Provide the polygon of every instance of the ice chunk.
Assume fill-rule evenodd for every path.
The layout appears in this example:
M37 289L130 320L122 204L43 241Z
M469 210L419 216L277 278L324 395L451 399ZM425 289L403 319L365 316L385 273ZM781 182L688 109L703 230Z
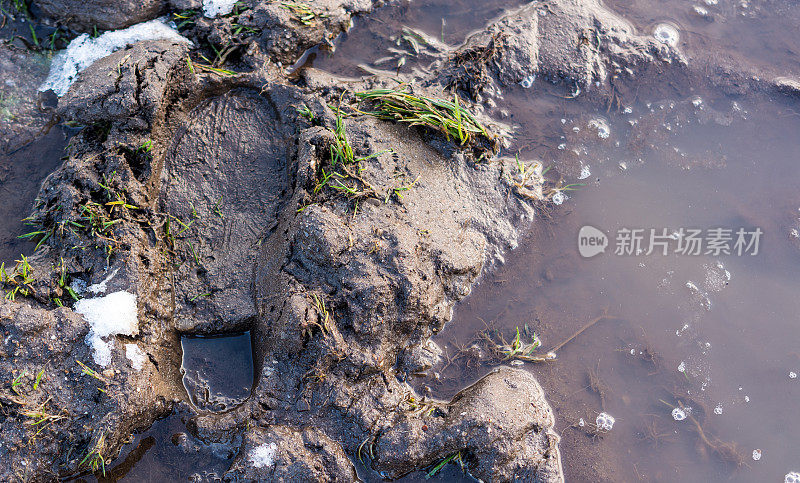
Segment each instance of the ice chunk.
M204 16L208 18L213 18L222 15L230 14L233 10L238 0L203 0L203 8Z
M269 444L263 444L252 450L249 456L250 461L255 468L272 467L275 463L275 459L277 452L277 446L274 442Z
M102 297L82 299L77 302L74 307L75 312L80 313L90 325L90 330L86 337L86 343L92 348L95 362L104 367L111 363L111 350L113 346L113 341L107 342L102 339L114 335L126 335L133 336L138 334L138 324L136 295L123 291L118 291Z
M106 32L96 38L92 38L87 34L82 34L71 41L65 50L58 52L53 59L48 77L39 88L40 92L51 89L60 97L66 93L79 74L98 60L137 42L147 40L171 40L188 43L189 41L168 24L166 18L161 18L134 25L125 29Z

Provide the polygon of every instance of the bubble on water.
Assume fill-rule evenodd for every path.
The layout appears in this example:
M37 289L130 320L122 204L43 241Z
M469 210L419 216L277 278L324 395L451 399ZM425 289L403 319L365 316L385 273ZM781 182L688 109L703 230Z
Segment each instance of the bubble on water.
M718 4L718 0L704 0L706 4L706 5L713 6L711 5L716 5Z
M635 349L631 349L630 352L631 355L635 355L636 352Z
M793 371L790 371L789 374L789 378L792 379L796 379L797 377L797 373Z
M633 110L632 108L628 106L629 107L625 107L623 111L626 114L630 114L634 111Z
M581 170L580 175L579 173L578 179L582 180L587 178L592 175L591 174L590 168L588 165L584 165Z
M698 15L702 17L703 17L707 16L709 12L708 11L707 9L701 6L693 6L693 11Z
M795 238L800 238L800 231L797 230L799 229L793 228L790 231L790 236L794 237Z
M654 29L653 36L659 41L670 46L675 47L679 40L679 34L678 29L674 26L670 24L666 23L656 25Z
M677 368L678 371L682 373L685 373L686 369L686 366L684 361L681 361Z
M744 399L745 402L748 403L750 402L750 400L749 396L745 396Z
M594 118L588 122L588 127L597 131L598 138L605 139L609 138L611 131L609 126L605 119L599 118Z
M714 414L719 415L723 414L723 408L721 404L719 404L713 409Z
M701 97L697 96L692 99L692 104L696 107L698 107L702 105L703 103L703 101Z
M626 162L623 161L618 164L618 166L620 169L621 170L627 170L628 167Z
M683 408L677 407L673 409L672 414L673 419L677 421L681 421L687 418L687 414L686 412Z
M558 191L552 196L551 201L556 205L560 205L568 198L562 191Z
M529 75L521 80L519 83L522 87L527 89L532 87L536 77L535 75Z
M524 362L521 360L515 359L510 362L510 365L515 366L520 366L524 365Z
M752 453L752 457L754 461L758 461L760 460L762 455L762 451L759 449L755 449Z
M584 419L582 418L580 418L578 423L579 427L584 427L585 425L586 424Z
M793 471L788 473L785 476L784 483L800 483L800 472L797 472Z
M596 425L598 430L605 431L609 431L612 429L616 419L612 416L604 412L602 412L597 416L596 421Z

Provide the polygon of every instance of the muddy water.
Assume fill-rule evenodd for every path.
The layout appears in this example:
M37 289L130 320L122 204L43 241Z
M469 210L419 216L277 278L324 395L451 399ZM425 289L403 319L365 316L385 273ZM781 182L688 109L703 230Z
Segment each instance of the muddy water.
M45 177L59 166L70 133L66 129L54 128L35 142L6 154L0 154L0 216L4 221L0 225L0 259L8 264L19 258L21 254L31 254L36 245L36 240L32 241L19 237L35 229L24 224L22 220L29 214L40 186Z
M395 7L380 9L366 19L355 19L353 28L337 42L334 54L318 52L311 56L308 65L345 77L360 77L379 71L390 72L409 72L413 69L425 69L437 54L445 53L462 43L470 33L483 28L488 22L510 9L525 3L520 0L488 0L480 2L464 1L430 0L423 2L401 2Z
M800 223L799 116L781 99L732 100L710 94L701 104L694 98L633 106L632 112L608 118L612 135L602 141L589 126L592 114L564 118L564 150L581 152L554 164L569 173L585 168L583 186L551 214L553 219L537 227L526 244L508 257L505 266L487 277L456 310L454 320L437 338L451 357L469 353L475 335L488 325L504 331L509 341L516 327L537 331L545 349L555 346L605 311L614 318L601 320L559 350L556 362L525 365L539 378L557 413L566 473L571 479L638 479L697 481L778 481L800 461L796 443L800 425L796 413L800 382L789 375L800 370L797 336L800 244L796 234ZM702 255L661 254L615 255L617 232L622 229L668 229L670 235L680 228L719 228L763 230L758 254ZM448 397L487 370L477 358L464 356L440 368L439 381L427 380L435 396ZM578 231L587 224L607 232L610 243L605 252L586 260L578 252ZM589 427L603 410L617 419L613 431L596 438ZM686 405L710 444L703 441L692 418L675 421L672 408ZM754 462L752 452L760 448L762 457ZM733 460L732 444L742 460Z
M186 431L186 426L188 419L187 412L177 411L171 415L154 423L146 432L131 436L131 442L124 447L119 457L106 467L106 476L98 478L90 474L79 475L74 481L89 481L112 482L121 481L147 482L174 481L185 481L191 476L197 481L218 481L219 477L230 466L233 455L219 447L204 445Z
M252 390L254 378L252 346L250 332L239 334L209 337L183 336L181 340L183 355L181 369L183 376L183 384L191 401L198 409L216 412L222 412L231 409L249 397Z

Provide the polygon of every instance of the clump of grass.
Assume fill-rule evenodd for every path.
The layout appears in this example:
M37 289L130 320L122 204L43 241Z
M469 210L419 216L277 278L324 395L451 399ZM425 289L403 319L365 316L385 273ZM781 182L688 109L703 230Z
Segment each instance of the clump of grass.
M192 9L188 9L180 12L175 12L172 19L176 24L176 28L179 30L185 27L189 27L195 24L195 18L198 12Z
M313 10L309 4L302 2L281 2L280 8L284 9L290 12L295 20L306 26L312 25L316 19L328 17L327 15L321 14Z
M298 115L305 119L312 124L316 124L317 120L313 112L308 106L308 105L304 103L300 106L296 107L296 111Z
M14 301L17 294L28 296L35 292L34 285L36 281L33 274L33 270L28 261L27 257L21 254L21 260L15 260L16 264L10 274L6 271L4 262L0 264L0 283L9 288L5 296L6 300Z
M313 191L315 195L327 187L331 188L353 199L362 198L372 196L377 196L377 190L366 180L361 175L362 170L361 162L374 158L391 150L384 150L364 156L356 157L346 132L345 115L337 106L335 125L333 131L334 139L329 148L330 158L330 166L327 171L322 167L318 176ZM347 180L355 180L358 184L346 183Z
M94 474L102 470L103 477L105 474L105 459L102 453L104 449L105 435L104 433L98 440L94 447L90 450L79 464L81 468L85 463Z
M364 112L380 119L389 120L428 127L444 133L448 139L452 138L459 142L462 146L474 141L477 137L482 136L494 144L494 136L466 109L462 106L459 98L455 93L452 101L422 96L416 96L402 89L384 88L355 93L360 100L374 102L374 110Z
M435 465L432 468L426 475L426 479L432 478L434 476L446 465L449 463L458 463L463 470L464 465L461 454L461 452L457 452L450 455L443 459Z

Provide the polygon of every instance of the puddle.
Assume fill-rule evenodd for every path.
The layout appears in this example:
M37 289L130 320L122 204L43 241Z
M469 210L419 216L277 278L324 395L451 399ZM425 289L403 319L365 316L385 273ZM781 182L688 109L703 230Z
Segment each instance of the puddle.
M186 431L188 412L176 411L165 418L157 421L145 432L132 435L130 442L123 447L119 456L112 464L107 465L105 477L85 473L67 481L86 481L113 482L119 481L148 482L166 481L172 479L176 481L218 481L230 465L232 459L235 455L222 445L205 445Z
M183 336L181 340L183 355L181 369L184 387L193 405L202 411L223 412L231 409L244 401L251 393L254 381L253 360L250 331L241 334L209 337Z
M556 163L557 169L573 173L588 165L592 173L548 221L542 220L525 244L507 257L507 264L485 278L456 310L454 319L436 338L448 355L434 377L418 385L445 399L489 370L471 348L477 334L488 325L501 331L509 341L517 327L538 333L544 353L605 311L614 318L601 320L560 349L556 362L524 365L539 378L557 415L567 480L638 479L709 481L778 481L796 465L795 439L800 423L794 415L800 387L791 375L800 365L795 338L800 303L795 295L800 289L796 269L800 254L797 232L800 221L800 170L795 166L800 149L800 118L779 99L736 100L718 97L701 108L689 99L634 106L631 113L610 118L611 137L605 142L566 134L566 149L582 153ZM758 254L682 255L673 252L679 241L671 239L671 251L663 256L659 248L649 255L615 255L620 229L667 229L668 236L680 228L763 229ZM588 224L608 234L610 246L593 258L583 259L578 250L578 232ZM598 438L588 433L600 412L610 413L616 420L612 430ZM565 121L565 133L583 132L592 116L587 113ZM731 463L730 443L742 459ZM695 419L711 444L701 441Z
M21 253L30 254L36 246L36 242L18 237L34 230L22 221L30 212L42 181L61 164L61 160L70 133L65 129L54 127L45 135L27 146L8 154L0 154L0 216L4 221L0 226L0 259L8 264L19 258Z
M308 65L344 77L361 77L377 70L389 72L408 72L414 69L424 69L433 60L436 54L444 53L465 41L469 34L484 27L488 22L506 12L525 3L519 0L489 0L481 2L435 0L418 3L404 1L398 6L379 9L368 17L354 19L354 27L336 43L336 51L332 54L318 52L310 56Z

